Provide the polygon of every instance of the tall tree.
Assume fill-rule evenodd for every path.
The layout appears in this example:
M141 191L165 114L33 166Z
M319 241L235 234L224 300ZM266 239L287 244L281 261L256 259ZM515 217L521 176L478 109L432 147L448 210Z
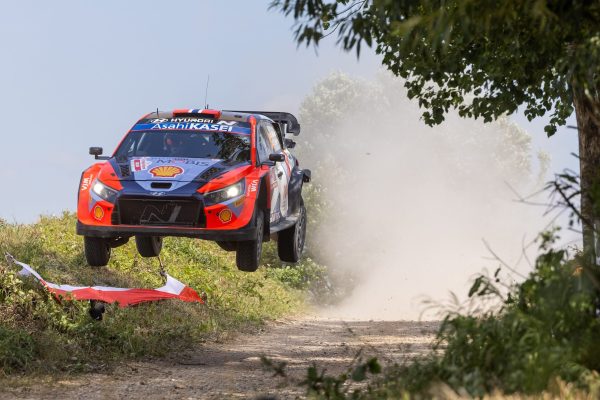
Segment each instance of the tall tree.
M600 2L592 0L387 0L274 0L270 6L294 17L296 23L295 36L298 44L317 45L325 36L336 35L339 46L348 51L353 50L359 55L362 46L374 47L383 58L383 64L396 75L404 78L409 97L415 98L424 110L423 119L429 126L441 123L449 109L456 109L462 117L482 118L486 122L521 109L529 119L549 114L550 120L544 131L551 137L575 110L578 125L581 186L581 211L585 248L591 251L595 249L594 228L600 225L600 128Z

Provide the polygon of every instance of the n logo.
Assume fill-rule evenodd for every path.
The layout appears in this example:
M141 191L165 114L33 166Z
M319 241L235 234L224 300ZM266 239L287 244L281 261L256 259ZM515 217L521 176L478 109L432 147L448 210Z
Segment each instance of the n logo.
M166 204L159 208L159 207L153 205L149 205L145 207L140 218L140 224L146 224L150 225L155 224L170 224L175 223L180 212L182 207L179 205L174 205Z

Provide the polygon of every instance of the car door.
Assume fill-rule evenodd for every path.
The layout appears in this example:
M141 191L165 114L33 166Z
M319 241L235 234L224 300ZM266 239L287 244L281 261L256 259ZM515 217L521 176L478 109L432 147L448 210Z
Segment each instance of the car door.
M288 153L284 152L283 148L283 144L280 137L277 133L273 123L267 121L266 125L267 133L273 153L283 154L285 157L285 161L276 163L275 167L275 171L279 193L279 210L281 218L284 218L288 216L289 206L288 188L291 175L291 170L289 164L290 161Z
M273 166L269 167L269 171L267 179L269 187L267 192L270 196L270 208L271 212L270 219L270 224L275 224L281 220L282 216L281 211L280 188L278 175L279 171L278 162ZM267 121L260 121L258 125L257 148L259 163L262 163L269 160L269 155L275 152L271 138L269 137Z

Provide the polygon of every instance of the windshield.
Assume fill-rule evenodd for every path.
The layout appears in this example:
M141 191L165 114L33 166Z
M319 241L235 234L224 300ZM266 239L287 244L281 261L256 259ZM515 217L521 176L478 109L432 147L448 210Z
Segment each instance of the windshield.
M133 131L128 134L115 153L116 159L125 159L129 157L167 157L198 158L219 159L242 162L250 161L250 135L218 132L196 132L171 130L173 131Z

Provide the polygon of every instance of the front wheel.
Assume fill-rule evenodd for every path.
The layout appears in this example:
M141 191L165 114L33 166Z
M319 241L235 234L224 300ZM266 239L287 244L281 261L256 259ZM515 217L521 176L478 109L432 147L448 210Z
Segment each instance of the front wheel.
M277 245L279 258L285 262L295 263L299 261L302 256L305 242L306 230L306 210L302 202L301 204L298 219L293 226L278 233L278 241Z
M162 237L156 236L136 236L135 238L137 250L142 257L156 257L160 254L162 247Z
M252 272L256 271L259 265L262 251L262 246L264 230L264 219L262 211L258 210L256 213L256 236L254 240L244 241L238 242L236 256L236 263L239 270L247 272Z
M111 253L111 247L107 239L94 237L88 237L87 235L84 239L84 251L87 262L89 266L95 267L99 267L106 266L109 261Z

